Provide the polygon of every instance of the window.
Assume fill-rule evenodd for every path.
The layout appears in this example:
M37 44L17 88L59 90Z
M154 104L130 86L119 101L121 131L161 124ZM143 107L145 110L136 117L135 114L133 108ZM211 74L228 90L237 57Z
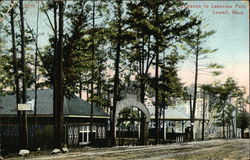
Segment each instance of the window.
M83 135L83 141L84 143L88 143L89 141L89 136L88 132L84 132Z
M107 137L105 135L105 127L102 127L102 138L103 138Z
M90 126L86 126L88 125L84 126L80 126L79 135L80 136L79 140L79 144L82 145L90 143ZM93 125L92 127L93 137L96 138L96 126Z
M71 145L77 145L78 143L78 135L79 137L78 132L78 127L76 126L71 126L69 127L68 128L68 144Z
M99 126L98 129L98 138L101 139L105 138L106 134L105 136L105 127L101 126Z

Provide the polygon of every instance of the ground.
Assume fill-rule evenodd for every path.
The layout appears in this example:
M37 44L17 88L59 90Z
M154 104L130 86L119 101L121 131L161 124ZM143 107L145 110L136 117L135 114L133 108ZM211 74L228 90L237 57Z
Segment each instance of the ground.
M49 155L38 155L32 154L27 157L11 158L12 160L17 159L50 160L48 159L60 160L64 159L65 160L118 160L133 159L156 160L218 160L250 160L250 139L233 139L229 140L210 140L201 142L192 142L183 144L159 145L137 146L123 146L107 148L90 148L74 149L70 149L70 152L65 154Z

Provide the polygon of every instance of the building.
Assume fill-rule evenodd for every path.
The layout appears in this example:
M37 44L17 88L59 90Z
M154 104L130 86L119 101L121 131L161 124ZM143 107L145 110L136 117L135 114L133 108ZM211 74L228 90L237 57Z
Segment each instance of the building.
M161 123L161 129L165 131L166 132L172 131L175 133L181 133L183 134L186 130L186 129L191 127L190 116L190 100L188 99L184 101L184 100L180 98L176 98L174 102L173 106L166 107L164 119L163 117L163 113L160 118L159 116L160 122L165 121L164 127L163 128L163 123ZM194 133L194 139L198 140L202 138L202 129L203 111L204 101L205 103L205 112L204 110L205 115L204 120L206 121L205 125L205 129L209 128L208 127L208 122L211 117L209 101L209 96L208 98L207 94L204 100L203 93L199 90L198 89L196 102L195 119L193 131ZM147 106L151 114L152 122L154 122L155 107L152 101L156 98L152 97L147 99L145 103ZM156 127L152 123L151 128L152 128ZM191 99L191 104L193 104L193 99ZM164 137L166 137L166 135L163 131L162 133L164 133ZM190 93L193 93L193 91L190 91Z
M37 114L35 118L34 114L34 110L26 111L27 115L28 127L28 138L29 146L31 147L35 146L36 147L47 148L52 147L53 143L53 126L54 122L53 117L53 90L48 89L44 90L37 90ZM68 99L65 96L64 101L64 139L66 144L71 146L86 145L90 143L90 128L91 120L90 115L91 105L87 102L77 97ZM18 140L18 124L15 95L7 95L9 96L0 97L0 124L1 142L2 148L16 148ZM93 109L92 129L93 135L97 140L106 139L108 119L111 117L106 113L95 106ZM28 101L34 99L34 91L30 90L26 92Z

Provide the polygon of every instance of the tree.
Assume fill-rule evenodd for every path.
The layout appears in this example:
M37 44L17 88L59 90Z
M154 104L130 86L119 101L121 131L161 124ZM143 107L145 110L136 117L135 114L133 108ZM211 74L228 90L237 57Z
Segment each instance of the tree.
M89 1L76 1L65 5L65 19L67 19L67 25L65 25L64 40L64 52L63 56L64 60L63 66L64 70L64 74L65 96L69 98L76 96L76 94L82 95L83 88L85 91L92 82L94 83L94 92L93 96L89 97L88 101L96 103L101 103L102 98L98 98L101 94L100 90L103 82L101 77L104 76L102 73L105 68L105 63L107 59L108 55L102 46L105 46L107 39L106 31L104 27L105 21L106 23L104 16L106 16L105 11L105 2L97 2L95 5L96 15L94 19L98 19L102 18L103 21L96 23L94 29L92 23L90 23L93 19L93 13L91 8L93 3ZM54 81L53 74L53 54L56 43L54 42L57 38L55 34L50 36L50 46L47 46L41 55L42 64L43 70L42 72L45 77L48 77L49 82L44 83L50 88ZM49 2L45 5L43 5L43 11L48 14L53 7L53 3ZM95 39L94 46L95 55L92 58L93 46L93 39ZM55 32L57 25L55 22L53 26L51 23L51 27ZM93 77L91 76L92 68L94 69L94 73ZM95 90L98 90L98 97L95 93ZM90 93L91 89L87 89L87 92ZM58 13L54 11L55 17ZM95 33L93 36L93 31ZM99 81L100 83L96 82Z
M209 93L216 97L216 100L212 107L216 109L218 114L215 118L217 118L217 122L216 125L224 127L223 128L223 138L225 138L225 127L227 123L232 123L232 112L235 107L231 104L230 99L234 98L238 98L242 96L244 93L241 88L237 85L237 82L232 78L230 77L226 79L225 83L220 83L218 82L213 84L207 85L203 85L203 89L207 91Z
M116 50L115 58L115 62L114 67L115 65L114 85L113 94L114 94L113 103L112 115L111 124L111 144L114 145L115 145L115 122L116 104L118 101L118 88L119 84L120 60L121 53L122 37L121 38L122 34L122 0L117 0L116 3L116 9L115 13L117 21L115 25L116 34L114 38L116 39L116 45L115 52Z
M92 45L92 37L91 39L92 30L87 27L90 27L87 22L89 21L88 16L90 17L91 6L85 1L77 1L72 4L68 5L66 10L65 17L70 20L69 27L65 29L68 30L68 34L66 34L65 39L65 45L64 49L65 49L64 57L65 61L64 66L65 81L66 97L73 97L77 93L82 92L78 89L82 87L84 81L83 76L87 76L92 78L91 73L92 61L92 50L93 52Z
M190 16L190 13L188 9L180 8L184 3L180 1L176 1L172 2L168 1L142 1L142 5L146 8L144 9L149 12L149 18L148 16L152 37L152 51L155 55L155 111L156 129L155 127L156 133L156 143L159 143L159 76L160 54L162 53L168 48L172 46L173 43L177 43L181 37L187 35L190 28L199 23L195 18L185 18ZM183 23L183 19L186 19L185 23Z
M64 79L65 97L74 97L76 93L79 93L79 81L82 80L82 73L86 71L89 67L89 54L86 47L88 44L86 38L82 38L85 34L86 25L87 21L87 13L83 11L86 2L78 1L73 4L68 4L65 8L65 19L69 19L69 24L65 26L64 39L64 50L63 57L64 61L63 65L64 71ZM49 87L53 86L54 80L54 73L53 64L56 59L53 58L53 55L55 55L58 47L58 35L57 28L58 30L57 19L57 7L58 7L56 2L49 2L45 5L43 5L43 12L47 14L47 12L53 9L54 15L54 26L51 22L51 27L54 33L50 38L50 46L47 46L44 51L40 55L42 62L42 66L45 70L42 70L42 74L46 77L48 77L49 82L47 82Z
M241 111L237 116L237 127L241 129L241 138L245 137L244 136L244 131L247 127L248 129L249 123L250 125L249 121L249 117L250 117L249 113L248 113L245 111Z
M236 109L234 105L230 104L229 103L225 109L225 119L224 117L225 124L226 128L227 126L227 130L228 134L227 132L229 139L231 136L231 125L233 129L233 134L234 132L234 123L233 119L234 121L234 116L233 114Z
M249 101L248 96L245 100L244 97L244 96L246 93L244 86L239 93L238 91L238 97L236 98L236 102L235 106L236 110L235 117L236 115L236 125L233 125L234 129L234 133L233 137L236 137L237 139L237 128L244 128L244 129L241 129L241 131L245 129L245 127L244 127L246 122L245 121L248 121L248 125L249 123L249 119L248 120L244 119L246 118L240 118L245 116L246 115L242 116L242 113L247 113L245 109L246 106L249 105ZM243 127L238 127L238 126L242 126ZM248 113L248 119L249 117L249 115ZM240 116L239 114L240 111ZM243 134L242 131L241 133Z
M63 21L64 7L64 2L60 1L58 2L59 8L59 23L58 42L58 46L57 51L55 56L56 60L55 67L55 101L56 99L55 106L56 110L55 123L55 127L56 125L54 132L56 132L54 139L55 141L55 147L60 148L64 147L63 146L63 143L65 143L63 137L63 121L64 117L63 115L64 97L64 93L63 88L64 90L63 79L63 50L64 46L63 39L63 25L64 19Z
M159 86L160 104L161 108L168 106L174 105L177 98L182 98L184 95L184 88L180 78L178 76L177 71L177 65L179 61L183 60L184 57L179 55L176 51L174 51L169 55L167 55L164 59L164 61L161 65L160 63L161 73L159 79Z
M17 109L18 104L22 101L20 100L19 87L19 83L18 68L18 64L16 50L16 40L15 35L14 18L14 13L15 8L13 7L11 10L10 14L11 18L11 27L12 43L12 48L13 60L13 64L15 80L15 86L16 102L17 106L16 107ZM21 116L21 112L17 110L17 118L19 122L18 125L20 126L18 127L19 133L19 137L22 137L22 131L21 127L22 129ZM19 146L21 147L22 142L20 138L19 141ZM12 0L11 3L14 3Z
M217 49L210 49L205 46L206 43L208 38L214 34L215 32L214 30L206 31L203 29L202 28L202 23L201 23L196 26L195 27L192 33L191 33L183 39L186 44L186 46L182 46L182 49L187 52L187 53L190 57L194 63L194 76L195 74L194 81L193 100L193 104L190 117L191 117L191 138L193 141L193 126L195 117L196 105L197 94L198 82L198 76L200 72L200 70L204 69L200 63L201 60L206 58L207 56L207 54L209 54L213 53L217 51ZM205 66L205 68L222 68L222 66L216 64L212 64L208 66ZM218 75L218 71L213 73L217 73Z
M183 83L181 83L181 79L178 77L177 70L177 66L178 62L182 60L184 56L181 56L174 50L171 54L166 56L164 59L162 64L160 64L161 73L159 79L159 98L160 114L160 118L162 114L163 116L163 122L162 120L163 126L163 130L165 130L165 109L170 106L175 105L178 98L179 98L183 99L185 95Z
M20 21L21 25L20 29L21 37L21 55L22 73L22 103L26 103L27 99L26 76L25 74L26 72L25 68L26 70L25 64L26 66L26 59L25 46L26 48L25 39L25 30L24 25L23 8L23 0L21 0L19 1L20 17ZM25 111L22 112L23 115L22 119L23 123L22 125L23 141L22 143L24 148L27 148L28 146L28 132L27 123L27 119Z
M140 99L143 104L147 88L146 85L148 80L149 74L149 70L154 64L155 68L155 102L156 132L156 136L159 137L159 125L158 121L159 113L159 92L158 88L159 74L159 65L160 67L162 57L161 54L165 52L171 48L173 44L179 41L180 37L185 36L190 28L199 22L194 18L188 18L190 14L189 10L179 7L185 3L178 1L170 2L168 1L155 1L145 0L141 1L130 1L128 4L128 17L127 21L132 37L131 44L132 56L128 56L129 60L133 63L136 73L138 73L137 78L140 83ZM185 19L185 23L183 23L183 19ZM156 142L160 141L156 138Z
M16 94L16 104L22 103L25 103L25 92L26 88L30 88L34 83L34 77L32 73L33 71L34 62L33 49L32 47L34 40L31 35L32 35L31 29L29 28L29 24L24 20L25 14L25 10L22 5L23 2L19 2L19 6L20 14L16 12L18 2L11 1L9 4L2 6L1 10L1 14L4 18L4 23L1 23L1 29L5 32L0 32L5 36L11 38L11 43L8 43L1 45L2 49L0 55L2 63L0 71L0 81L4 83L3 88L4 92L0 93L12 94ZM26 138L19 138L19 147L27 147L27 138L25 136L27 129L25 125L27 123L24 121L26 115L21 113L21 111L17 111L17 116L19 129L18 130L19 137L24 137ZM20 85L21 79L24 84L25 85L21 85L22 89L21 91ZM22 56L18 55L22 52Z

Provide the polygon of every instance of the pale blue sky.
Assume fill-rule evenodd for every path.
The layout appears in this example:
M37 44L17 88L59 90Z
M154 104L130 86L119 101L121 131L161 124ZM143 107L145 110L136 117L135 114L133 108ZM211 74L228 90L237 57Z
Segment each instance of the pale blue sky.
M199 14L206 19L208 24L207 29L212 30L216 30L216 32L208 41L207 46L212 49L218 48L218 51L209 57L207 61L216 62L225 66L225 69L223 69L223 75L215 78L210 76L200 75L200 83L210 83L215 80L221 80L223 81L226 77L231 76L238 80L241 85L248 87L249 81L249 15L248 2L234 1L199 1L188 1L188 5L208 5L210 8L197 8L191 9L193 13ZM39 37L39 43L41 47L48 43L48 39L47 35L53 31L48 27L49 23L44 13L40 12L39 25L39 33L44 34ZM28 17L27 20L32 28L36 29L37 2L32 1L25 1L27 12ZM187 63L183 63L185 64L180 64L179 70L180 70L179 74L182 79L184 83L188 84L192 83L193 79L193 75L189 70L193 70L193 66ZM230 14L232 10L242 11L244 15L231 15L233 14L225 15L217 15L213 14L213 11L224 11L227 10ZM231 5L233 6L237 4L246 6L242 9L232 8L234 9L216 8L212 8L212 6L217 5Z
M226 55L227 56L232 56L239 59L243 60L248 59L249 55L245 53L249 53L249 19L248 8L247 4L239 1L193 1L188 4L206 4L210 6L210 8L192 9L193 12L201 13L208 21L209 26L207 27L216 30L216 32L209 44L210 44L212 48L219 48L218 53L216 57L220 59L224 59ZM216 4L221 5L230 5L234 6L236 4L243 5L247 8L244 9L224 9L220 8L220 9L211 8L211 6ZM243 11L245 13L242 15L216 15L211 12L216 11L223 11L226 10L232 11L233 10ZM241 56L237 57L239 53Z
M203 5L205 4L209 6L209 8L193 8L191 9L193 13L196 13L207 19L208 26L206 27L210 30L214 30L217 32L211 37L206 45L212 49L218 48L218 51L209 57L207 61L223 64L225 67L222 75L217 77L213 77L206 75L200 75L200 83L210 83L215 80L219 81L224 81L227 77L231 76L238 81L240 85L244 85L249 89L249 10L247 2L235 1L189 1L188 4L191 5ZM193 75L189 72L193 70L192 64L185 63L180 68L180 76L184 82L188 84L192 83ZM239 15L227 14L221 15L213 14L213 12L220 11L226 11L227 9L229 14L233 10L242 11L244 15ZM218 8L211 8L216 5L231 5L234 7L232 9ZM235 5L244 5L246 8L235 8L234 9Z

